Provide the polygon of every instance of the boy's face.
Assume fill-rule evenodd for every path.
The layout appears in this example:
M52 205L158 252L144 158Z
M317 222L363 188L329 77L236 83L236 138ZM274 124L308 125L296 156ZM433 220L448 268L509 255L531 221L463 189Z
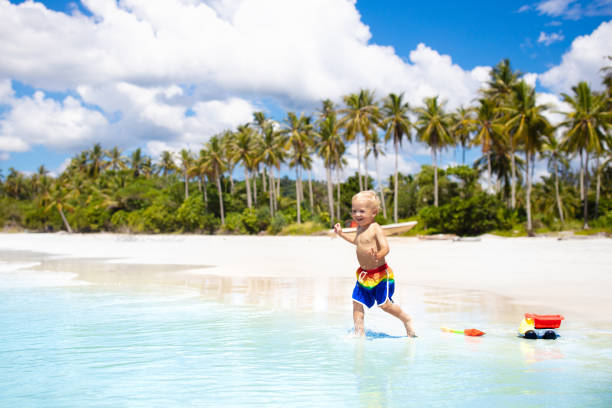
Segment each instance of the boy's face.
M357 198L352 201L352 217L355 222L360 226L367 226L373 222L378 212L377 208L376 203L369 199Z

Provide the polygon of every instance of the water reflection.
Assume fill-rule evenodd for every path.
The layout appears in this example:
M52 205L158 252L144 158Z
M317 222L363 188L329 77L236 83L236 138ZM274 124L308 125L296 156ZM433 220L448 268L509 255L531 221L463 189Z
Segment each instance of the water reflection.
M322 276L299 277L224 276L207 272L219 272L218 268L196 265L129 264L101 259L70 259L51 257L26 251L0 251L0 260L10 263L29 262L28 269L39 272L77 273L79 280L101 285L128 286L136 290L152 285L159 286L185 287L198 290L206 300L240 306L257 306L266 308L317 311L347 310L351 308L350 296L354 283L353 277L339 278L330 278ZM443 288L414 286L404 281L397 282L394 298L417 322L426 318L429 323L443 325L449 321L464 324L468 326L482 322L514 322L526 309L514 303L510 299L486 292ZM371 312L386 315L373 308Z
M359 403L360 407L368 408L389 406L398 399L393 397L395 384L406 381L406 375L414 361L417 343L414 339L398 338L391 336L376 337L376 333L369 332L364 339L355 339L353 364L353 370ZM385 338L386 341L368 342L368 337Z

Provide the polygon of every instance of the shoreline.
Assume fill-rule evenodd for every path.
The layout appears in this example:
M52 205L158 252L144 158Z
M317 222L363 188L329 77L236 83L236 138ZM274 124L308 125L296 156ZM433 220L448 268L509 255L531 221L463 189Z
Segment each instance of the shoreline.
M612 288L612 278L608 270L612 262L612 241L605 238L582 240L558 240L554 238L507 238L487 236L476 242L433 241L407 237L389 237L391 252L387 258L396 273L397 284L440 290L488 293L508 299L512 303L534 309L523 311L541 314L565 314L567 319L589 322L597 326L612 327L612 320L607 311L612 309L609 293ZM10 234L0 233L0 250L37 252L48 254L54 259L104 260L113 265L164 265L160 271L172 265L183 270L180 276L192 276L195 281L211 276L239 279L252 283L263 277L277 283L281 280L352 280L356 265L354 248L338 239L312 236L263 236L135 235L111 234Z

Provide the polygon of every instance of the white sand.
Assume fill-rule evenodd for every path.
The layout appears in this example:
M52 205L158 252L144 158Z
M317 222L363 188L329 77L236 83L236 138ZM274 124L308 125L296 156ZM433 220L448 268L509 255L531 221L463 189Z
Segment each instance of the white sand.
M603 238L595 239L559 241L553 238L507 238L485 237L480 242L422 241L415 238L389 238L391 252L387 258L388 263L394 268L396 280L417 285L485 291L508 297L524 305L539 305L535 313L569 313L592 322L609 324L612 320L612 240ZM0 250L28 250L75 258L108 258L125 263L164 264L214 266L196 272L224 276L298 277L352 277L357 265L353 247L341 239L325 237L273 237L166 235L60 234L0 234Z

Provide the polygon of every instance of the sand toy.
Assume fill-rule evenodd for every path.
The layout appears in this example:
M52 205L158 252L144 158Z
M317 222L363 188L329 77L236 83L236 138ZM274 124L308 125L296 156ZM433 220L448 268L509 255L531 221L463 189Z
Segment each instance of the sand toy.
M452 329L444 327L440 329L445 332L461 334L463 334L466 336L481 336L485 334L485 333L477 329L466 329L462 330Z
M559 336L556 330L560 327L561 322L565 318L561 315L540 315L528 313L524 313L524 317L519 326L519 336L528 339L555 339Z

